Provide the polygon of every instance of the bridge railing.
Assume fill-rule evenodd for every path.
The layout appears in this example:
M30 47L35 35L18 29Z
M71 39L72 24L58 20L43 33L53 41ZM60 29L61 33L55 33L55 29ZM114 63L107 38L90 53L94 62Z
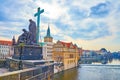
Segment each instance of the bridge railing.
M48 65L50 66L46 66L31 68L22 70L16 71L5 73L1 75L0 76L0 80L41 80L48 79L49 75L48 77L49 73L52 77L54 70L53 72L53 68L52 67L54 66Z
M50 72L51 71L49 71L39 74L25 80L50 80L51 75Z

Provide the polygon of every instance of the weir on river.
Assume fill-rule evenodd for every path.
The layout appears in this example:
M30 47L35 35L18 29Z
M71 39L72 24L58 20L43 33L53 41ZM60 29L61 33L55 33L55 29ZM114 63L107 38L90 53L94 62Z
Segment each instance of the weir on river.
M112 61L117 63L115 65L114 63L112 64L113 63L107 64L81 64L80 67L71 69L57 74L54 76L54 80L120 80L120 75L119 77L120 73L120 63L119 65L120 61L114 61Z

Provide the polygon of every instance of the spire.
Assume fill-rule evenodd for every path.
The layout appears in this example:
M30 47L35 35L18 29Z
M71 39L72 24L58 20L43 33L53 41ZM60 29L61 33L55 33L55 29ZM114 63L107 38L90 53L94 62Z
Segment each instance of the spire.
M12 43L12 45L15 45L16 43L15 36L13 36Z
M50 28L48 23L48 27L46 36L44 38L44 42L53 42L53 39L50 34Z
M46 37L51 37L50 32L49 23L48 25L47 33Z

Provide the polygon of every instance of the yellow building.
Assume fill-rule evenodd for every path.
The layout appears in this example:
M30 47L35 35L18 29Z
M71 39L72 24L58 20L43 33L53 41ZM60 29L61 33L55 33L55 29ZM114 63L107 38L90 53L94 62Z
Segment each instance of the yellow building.
M72 68L77 66L78 62L79 55L78 52L78 47L71 42L69 43L64 42L60 41L56 41L58 42L54 44L53 47L53 60L56 62L61 63L62 62L64 66L64 70Z

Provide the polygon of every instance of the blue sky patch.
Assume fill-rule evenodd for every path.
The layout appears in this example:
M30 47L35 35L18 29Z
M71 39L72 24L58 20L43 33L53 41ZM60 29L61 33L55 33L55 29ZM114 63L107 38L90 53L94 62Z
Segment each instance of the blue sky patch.
M51 35L53 35L54 39L57 40L68 40L69 38L69 41L73 40L78 43L81 43L79 42L82 38L82 40L90 40L94 42L94 41L98 39L105 40L103 41L99 41L95 42L95 43L99 43L99 44L103 42L107 44L114 45L115 41L117 41L118 45L116 45L116 46L120 45L119 41L120 39L120 34L119 36L120 28L120 18L119 20L120 12L120 1L118 0L95 0L91 1L87 0L49 0L50 1L42 0L0 0L0 25L0 38L6 38L8 37L10 41L12 39L13 35L18 35L22 34L22 31L20 31L24 28L28 30L29 23L28 19L34 19L32 20L37 21L35 17L33 16L36 12L37 8L40 7L46 11L42 14L41 15L40 28L43 28L41 29L42 39L45 35L46 36L45 28L42 27L49 27L45 25L48 25L50 22ZM91 42L90 42L90 45L95 44ZM84 43L84 47L87 47L88 50L88 45L85 46ZM7 32L5 31L6 29L7 31ZM9 37L8 35L9 33Z
M99 4L90 8L91 9L91 13L90 16L95 17L100 17L98 18L102 17L101 18L108 16L110 12L110 9L109 4L105 3L99 3Z

